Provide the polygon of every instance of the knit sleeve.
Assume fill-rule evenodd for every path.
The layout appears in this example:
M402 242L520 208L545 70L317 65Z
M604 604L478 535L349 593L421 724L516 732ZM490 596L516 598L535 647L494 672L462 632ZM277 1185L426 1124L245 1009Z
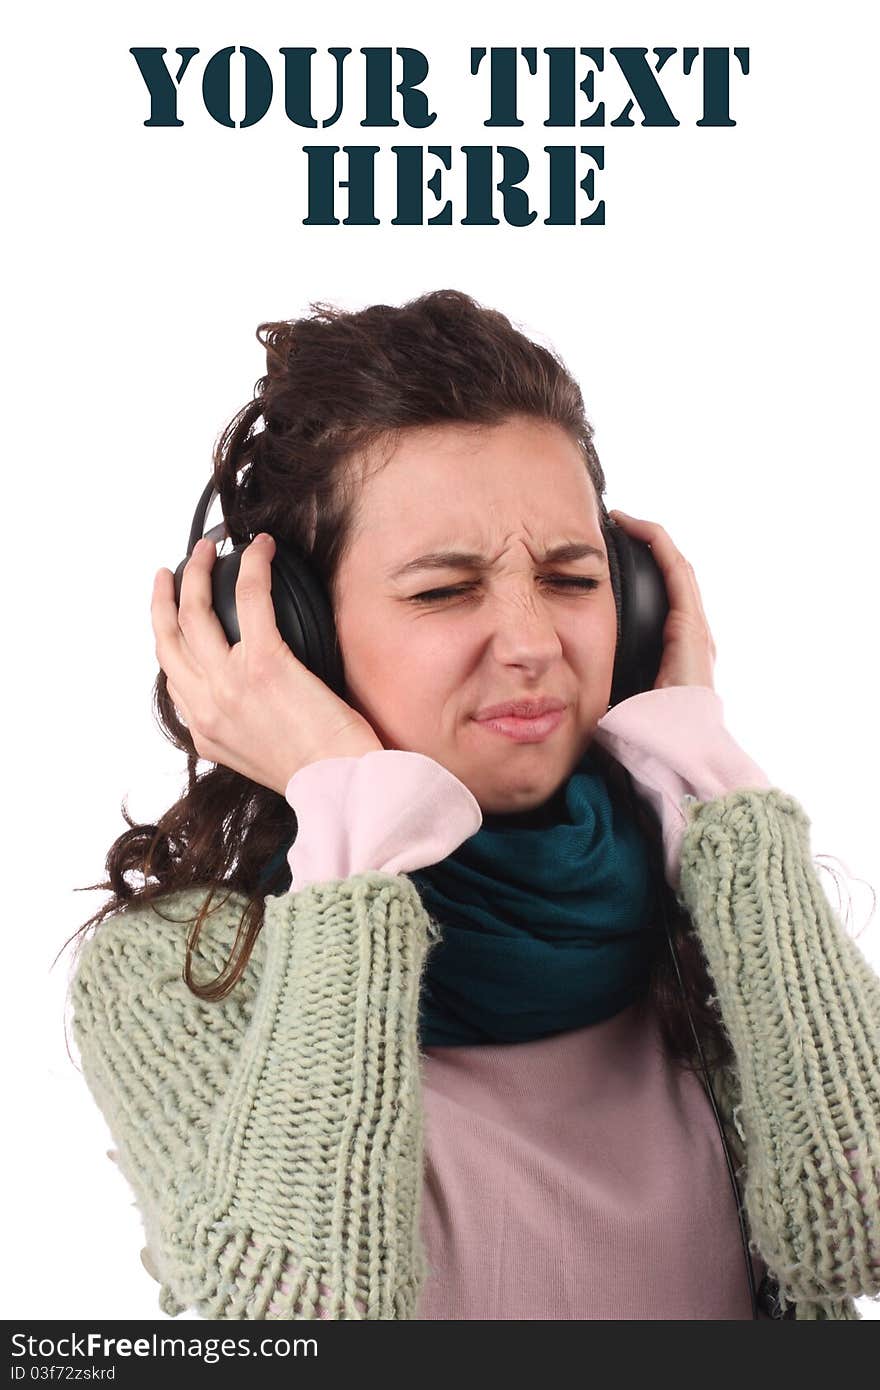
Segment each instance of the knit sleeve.
M121 1169L134 1191L147 1236L149 1262L161 1286L158 1306L171 1316L191 1308L210 1319L412 1319L425 1270L418 1235L423 1139L417 1034L418 988L428 942L427 920L415 888L405 877L371 871L265 900L265 919L244 977L224 999L210 1004L196 997L182 979L186 937L201 900L197 890L161 900L160 910L133 907L102 924L82 951L72 986L73 1027L86 1081L111 1130ZM205 920L192 967L196 979L215 978L235 937L244 900L235 894Z
M695 924L717 992L718 1007L735 1053L741 1096L739 1118L746 1147L745 1202L753 1237L770 1271L789 1300L837 1300L880 1293L880 980L837 920L814 869L809 842L809 820L795 799L773 788L767 791L739 790L712 801L692 804L682 848L680 897Z

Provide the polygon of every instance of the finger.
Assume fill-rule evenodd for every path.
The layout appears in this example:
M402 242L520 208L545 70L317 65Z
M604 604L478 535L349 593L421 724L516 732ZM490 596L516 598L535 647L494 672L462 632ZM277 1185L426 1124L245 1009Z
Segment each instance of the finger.
M243 649L249 661L259 663L261 659L274 653L283 642L277 627L271 592L271 561L276 549L273 538L262 533L243 552L235 590L236 606Z
M185 692L192 688L192 682L199 677L193 659L187 650L178 623L178 612L174 592L174 575L166 568L162 568L155 574L151 604L151 619L155 637L156 657L168 680L172 680L179 689Z
M210 539L202 538L194 548L185 566L182 574L178 623L186 647L192 655L198 668L204 672L213 671L228 658L230 647L213 606L211 574L216 557L215 545Z
M621 528L636 538L648 542L663 576L670 608L697 616L705 624L706 618L694 569L676 546L667 532L659 523L629 516L625 513L616 510L608 513L616 520L620 519Z
M169 696L173 702L178 719L189 729L191 721L189 714L182 701L178 692L171 682L166 682Z

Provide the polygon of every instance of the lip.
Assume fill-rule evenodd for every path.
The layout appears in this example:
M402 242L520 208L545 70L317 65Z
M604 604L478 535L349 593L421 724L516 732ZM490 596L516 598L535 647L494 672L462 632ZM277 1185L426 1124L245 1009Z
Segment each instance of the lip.
M475 717L478 721L493 720L511 716L521 720L532 719L550 712L563 710L565 706L564 702L554 697L540 697L511 701L487 707L479 712Z
M530 718L526 718L509 715L491 719L479 718L475 721L482 729L500 734L517 743L532 743L541 741L550 735L562 722L566 712L565 707L558 707Z

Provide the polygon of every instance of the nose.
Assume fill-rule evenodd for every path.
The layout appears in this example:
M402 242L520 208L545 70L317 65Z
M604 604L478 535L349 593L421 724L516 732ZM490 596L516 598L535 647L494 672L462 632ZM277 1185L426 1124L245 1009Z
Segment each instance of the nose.
M490 646L495 659L502 663L540 668L559 658L562 648L554 617L549 604L538 594L523 586L499 595L485 606Z

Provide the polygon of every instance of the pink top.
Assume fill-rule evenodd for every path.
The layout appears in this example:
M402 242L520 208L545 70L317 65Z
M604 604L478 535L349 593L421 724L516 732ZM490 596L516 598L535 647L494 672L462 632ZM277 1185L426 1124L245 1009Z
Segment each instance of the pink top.
M672 1065L664 1052L653 1013L637 1004L602 1023L527 1043L425 1048L422 1074L426 1160L420 1228L429 1270L417 1313L422 1320L738 1319L752 1316L741 1239L721 1141L699 1078ZM298 813L298 836L289 853L293 893L311 882L342 878L369 868L400 873L436 863L479 829L483 819L475 797L453 774L426 755L400 750L377 750L359 757L334 758L307 765L290 778L285 797ZM710 800L740 787L767 788L771 783L724 729L721 700L710 688L681 686L641 693L614 707L599 723L594 738L631 772L636 788L661 819L667 880L678 887L680 850L689 800ZM753 1256L757 1283L764 1266Z

